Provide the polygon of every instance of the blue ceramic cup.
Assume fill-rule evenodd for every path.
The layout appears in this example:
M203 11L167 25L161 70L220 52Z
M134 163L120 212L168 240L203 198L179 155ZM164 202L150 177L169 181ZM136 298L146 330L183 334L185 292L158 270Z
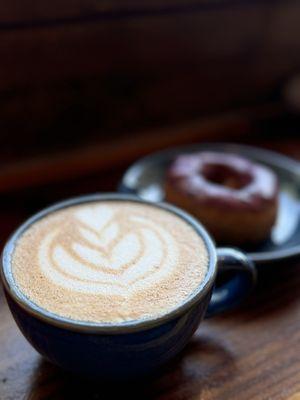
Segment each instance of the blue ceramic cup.
M14 282L11 267L11 258L17 240L32 224L55 211L78 204L103 201L128 201L147 204L147 202L131 195L117 194L96 194L76 198L58 203L38 213L24 223L11 237L4 248L1 272L4 289L10 309L17 324L26 338L39 353L52 362L67 370L92 377L100 377L104 379L127 379L151 372L167 362L181 351L194 333L203 317L215 314L235 305L248 293L255 283L256 273L252 262L241 252L231 249L217 249L204 227L194 218L180 209L165 203L150 205L169 211L182 219L200 235L206 245L209 256L208 270L205 278L187 300L170 312L155 318L114 324L106 324L76 321L61 317L41 308L25 297ZM217 274L223 271L231 271L230 278L215 290L214 286Z

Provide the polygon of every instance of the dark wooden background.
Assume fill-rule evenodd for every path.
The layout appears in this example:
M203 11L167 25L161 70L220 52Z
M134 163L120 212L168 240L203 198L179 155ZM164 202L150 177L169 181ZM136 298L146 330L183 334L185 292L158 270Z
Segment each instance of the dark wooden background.
M21 2L9 0L0 3L0 164L12 151L20 157L52 150L65 143L74 146L96 141L101 131L113 137L121 133L125 135L145 129L182 122L208 114L280 99L283 88L288 80L300 71L300 29L299 25L300 5L298 0L237 1L233 0L108 0L104 1L86 0L36 1L26 0ZM11 140L17 134L18 140Z

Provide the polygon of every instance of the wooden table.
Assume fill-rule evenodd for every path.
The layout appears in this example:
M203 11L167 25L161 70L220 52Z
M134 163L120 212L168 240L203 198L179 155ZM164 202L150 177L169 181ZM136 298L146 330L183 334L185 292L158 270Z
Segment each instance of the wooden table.
M203 322L190 343L181 356L160 375L143 382L127 385L118 385L110 388L102 384L83 381L73 377L44 361L29 345L18 330L9 312L1 290L0 297L0 400L39 399L107 399L116 398L145 399L184 400L188 399L207 400L300 400L300 262L275 265L259 271L259 285L249 300L237 310ZM16 200L8 211L3 210L2 237L26 214ZM101 181L102 188L111 189L119 177L118 172L115 178L109 177L106 182ZM285 148L295 153L300 150L293 145ZM69 197L70 193L65 187L65 195ZM89 189L93 190L95 185L90 185ZM58 190L59 197L63 192Z

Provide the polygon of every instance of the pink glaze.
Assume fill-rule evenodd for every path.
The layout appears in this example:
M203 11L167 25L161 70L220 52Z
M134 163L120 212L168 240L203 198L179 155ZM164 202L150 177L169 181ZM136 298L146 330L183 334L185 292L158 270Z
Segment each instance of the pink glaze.
M228 208L243 209L260 210L271 203L276 199L278 192L278 183L276 175L268 168L259 164L254 163L240 156L231 154L210 152L202 152L185 155L182 155L175 159L168 171L168 182L177 190L189 196L193 197L201 204L215 205ZM230 187L223 184L228 179L234 187Z

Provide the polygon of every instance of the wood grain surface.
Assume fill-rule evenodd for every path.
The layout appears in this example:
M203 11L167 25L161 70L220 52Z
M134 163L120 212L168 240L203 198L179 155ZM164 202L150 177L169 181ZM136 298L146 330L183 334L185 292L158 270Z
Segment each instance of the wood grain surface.
M105 385L101 383L84 381L70 375L43 360L24 339L18 330L9 312L0 290L0 400L81 399L142 399L185 400L189 399L206 400L294 400L300 399L300 261L271 266L260 270L258 287L247 302L237 310L203 322L182 355L157 376L128 385ZM6 209L1 208L1 240L31 209L28 198L22 206L16 201L6 205ZM118 174L101 178L101 189L111 189L119 177ZM279 147L286 152L291 151L295 154L300 154L295 143L291 146ZM50 195L43 194L48 201L53 200ZM88 188L81 187L81 192L92 188ZM63 189L54 193L63 194ZM66 197L68 188L64 187Z
M25 1L8 0L0 3L0 128L3 135L36 136L38 141L47 132L67 138L70 132L87 132L95 125L104 132L130 130L175 123L204 115L208 112L224 111L234 107L251 105L259 100L279 99L282 86L292 75L300 71L300 31L299 27L300 5L299 0L277 1L171 0L113 0L97 1L93 0Z
M241 136L241 132L249 137L253 132L253 125L271 118L279 117L284 111L283 104L273 102L256 106L199 118L188 123L178 124L170 126L136 132L132 134L126 134L111 138L109 134L104 142L99 139L87 144L84 136L77 145L73 147L69 145L67 149L60 149L55 152L43 154L28 157L18 158L14 157L8 161L2 161L0 151L0 193L56 182L60 182L75 177L82 177L94 172L103 173L112 168L126 166L142 156L162 149L187 143L217 140L221 141L225 138L233 141ZM23 146L30 148L25 142Z

